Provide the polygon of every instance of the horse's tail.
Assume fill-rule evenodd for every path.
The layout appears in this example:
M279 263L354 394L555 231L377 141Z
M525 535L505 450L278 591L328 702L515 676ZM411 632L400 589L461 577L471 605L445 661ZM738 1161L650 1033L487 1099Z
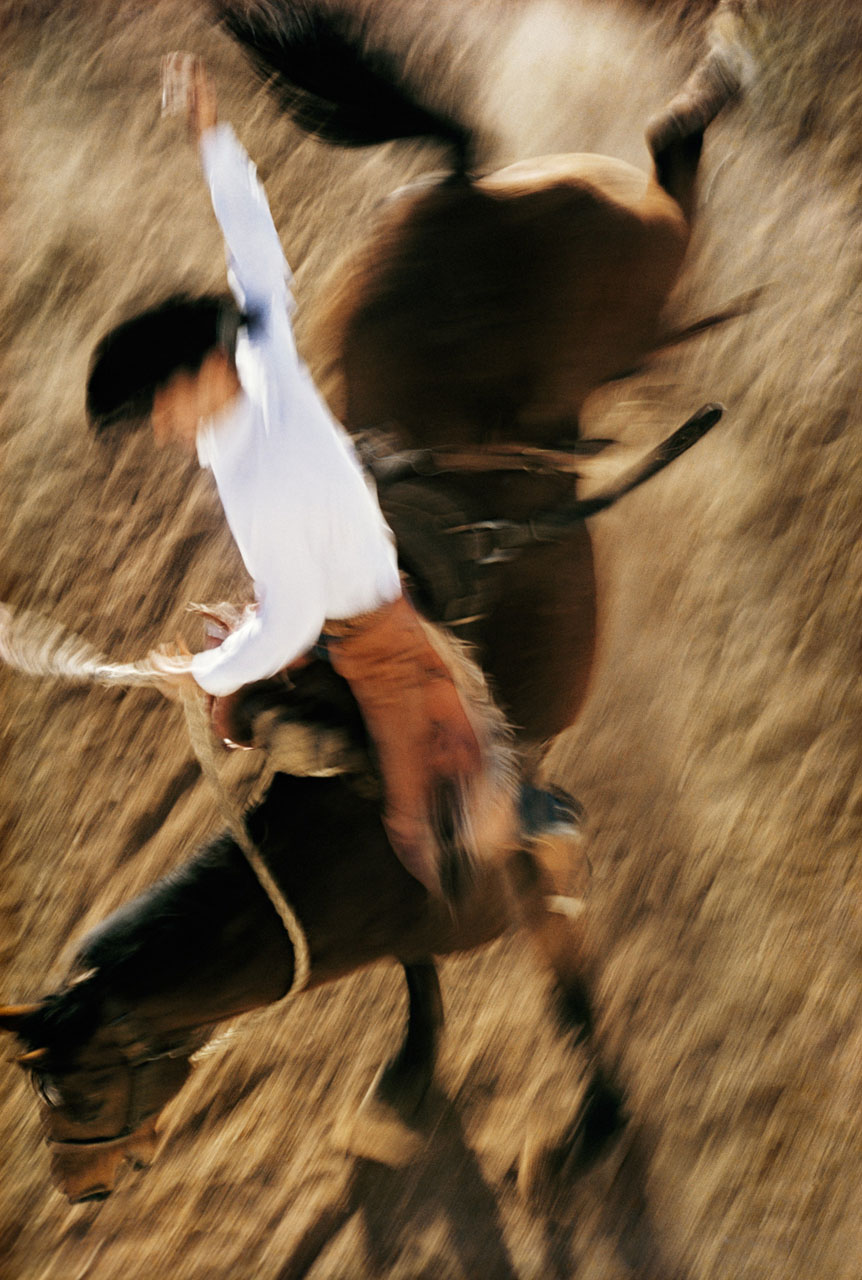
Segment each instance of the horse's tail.
M347 147L367 146L402 138L422 137L435 139L449 146L456 174L466 174L471 164L472 132L451 117L421 104L403 79L392 56L367 42L365 26L346 10L320 8L303 0L213 0L218 20L241 45L286 112L306 131L328 142Z

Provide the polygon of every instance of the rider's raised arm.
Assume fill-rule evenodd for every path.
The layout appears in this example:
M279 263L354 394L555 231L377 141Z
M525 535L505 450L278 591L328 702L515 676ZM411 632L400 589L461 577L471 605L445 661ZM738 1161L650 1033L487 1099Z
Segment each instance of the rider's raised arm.
M200 135L200 151L204 171L210 190L214 210L225 240L230 284L240 306L248 313L262 319L274 308L289 312L293 305L288 285L290 274L272 218L263 188L258 180L255 167L228 124L218 122Z
M262 322L274 311L287 315L293 306L289 288L290 273L256 169L228 124L218 122L216 86L202 59L189 53L173 52L162 61L162 110L168 114L184 113L191 136L198 142L204 172L210 189L213 206L225 240L230 285L241 308Z

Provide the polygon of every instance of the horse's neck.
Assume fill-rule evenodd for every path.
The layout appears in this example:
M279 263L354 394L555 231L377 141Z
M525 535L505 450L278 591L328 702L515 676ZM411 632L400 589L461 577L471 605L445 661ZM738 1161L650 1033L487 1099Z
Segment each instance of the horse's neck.
M288 989L292 976L292 947L282 926L236 845L222 836L180 869L113 914L83 943L78 960L79 967L94 970L93 991L100 993L103 1019L108 1021L132 1010L149 1025L161 1031L212 1022L275 1000Z

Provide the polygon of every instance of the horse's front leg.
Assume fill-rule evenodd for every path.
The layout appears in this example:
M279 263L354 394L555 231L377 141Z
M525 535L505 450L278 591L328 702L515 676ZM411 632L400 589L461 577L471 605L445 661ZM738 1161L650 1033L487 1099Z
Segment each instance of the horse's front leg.
M424 1099L431 1084L436 1063L440 1032L444 1021L442 1000L436 966L432 960L420 963L403 964L408 992L408 1014L405 1035L399 1050L382 1068L372 1087L372 1095L381 1102L392 1107L406 1119L415 1115Z
M593 1004L587 976L589 956L585 897L590 874L588 861L575 832L561 830L558 836L548 833L516 857L511 868L523 923L552 978L555 1011L571 1052L583 1055L585 1070L582 1081L572 1075L566 1098L543 1115L539 1106L522 1152L518 1180L522 1193L533 1198L566 1174L579 1175L603 1155L625 1124L622 1091L601 1059L595 1039Z
M350 1154L397 1166L408 1163L417 1153L422 1141L414 1122L431 1085L436 1064L439 1039L444 1020L441 994L435 963L430 960L403 964L408 994L407 1026L402 1043L397 1053L381 1068L359 1108L358 1113L341 1126L340 1139Z

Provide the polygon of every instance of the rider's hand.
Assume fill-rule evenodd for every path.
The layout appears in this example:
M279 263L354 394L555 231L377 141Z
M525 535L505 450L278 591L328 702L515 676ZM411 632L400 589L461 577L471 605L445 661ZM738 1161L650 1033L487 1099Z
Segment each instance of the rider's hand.
M148 654L148 660L152 668L158 673L160 678L155 682L155 686L170 700L175 701L181 699L183 691L198 688L190 669L192 656L184 646L180 647L161 646Z
M217 123L217 98L215 86L202 59L193 54L182 52L174 52L163 57L161 65L162 115L171 115L185 112L190 134L199 141L201 135Z

